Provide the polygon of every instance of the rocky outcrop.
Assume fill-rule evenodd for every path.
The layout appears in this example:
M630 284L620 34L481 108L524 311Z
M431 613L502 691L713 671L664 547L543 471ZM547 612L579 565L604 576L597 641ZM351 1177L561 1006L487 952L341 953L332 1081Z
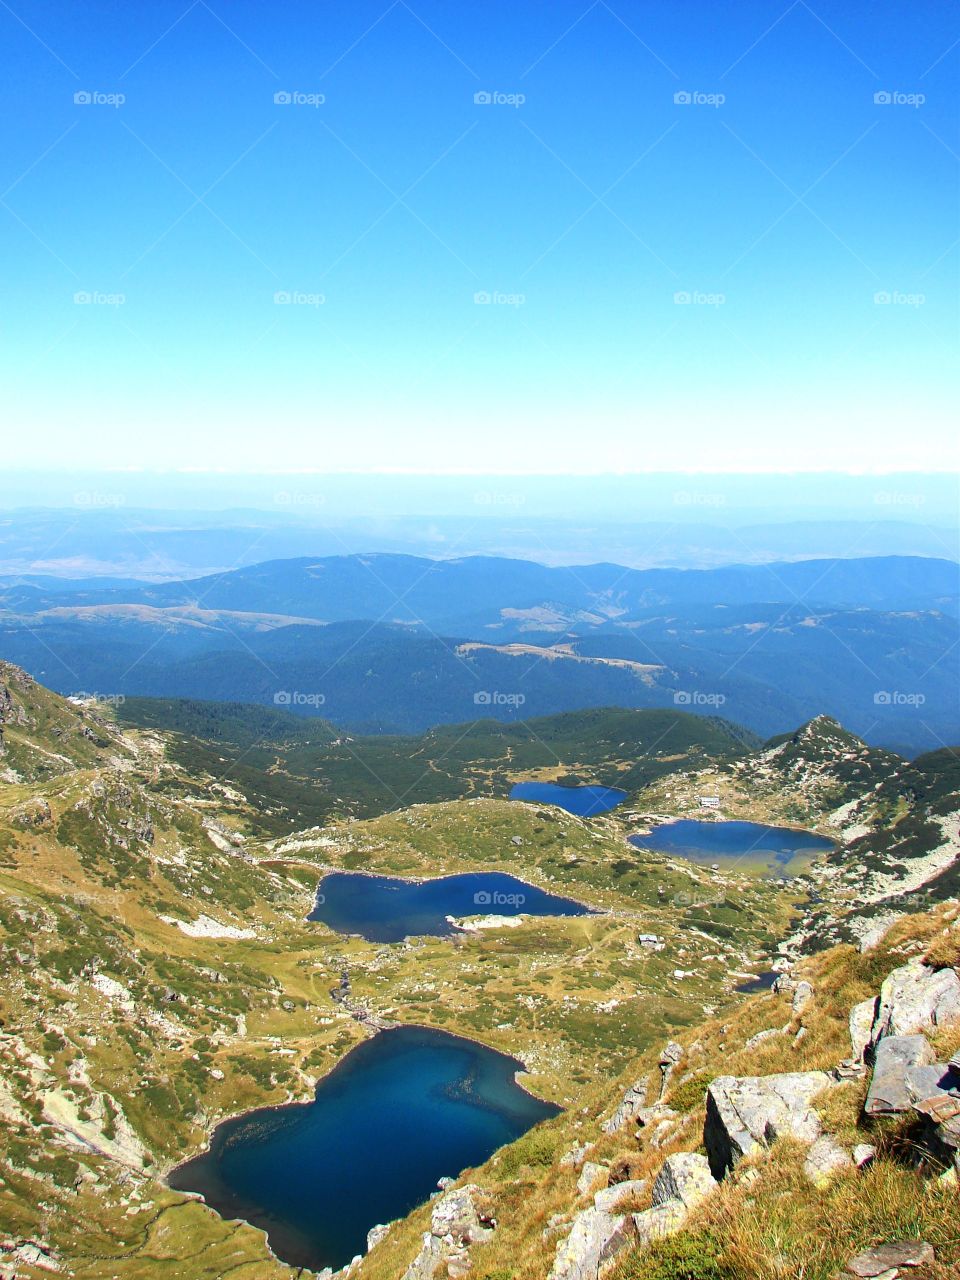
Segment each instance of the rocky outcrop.
M483 1208L484 1192L474 1183L447 1191L436 1200L432 1208L430 1231L423 1234L421 1249L404 1273L403 1280L433 1280L438 1276L451 1277L465 1276L472 1266L468 1250L472 1244L485 1242L492 1237L496 1225Z
M885 1036L906 1036L918 1032L930 1031L940 1026L960 1022L960 978L952 968L934 970L917 958L890 973L881 986L878 1006L871 1033L871 1043L875 1045Z
M602 1131L607 1135L619 1132L629 1124L645 1106L648 1092L648 1080L644 1076L627 1089L613 1114L602 1126Z
M591 1207L575 1215L570 1233L558 1246L554 1262L548 1280L598 1280L609 1263L635 1240L636 1234L633 1218L629 1215L613 1215Z
M720 1179L744 1156L752 1155L779 1137L788 1136L812 1143L821 1135L820 1118L811 1105L813 1098L834 1083L825 1072L804 1072L757 1077L718 1077L708 1087L704 1140L713 1177Z
M713 1192L718 1184L711 1172L709 1159L696 1153L683 1152L672 1155L666 1159L655 1181L652 1193L652 1203L655 1208L671 1202L677 1202L687 1210L692 1209Z
M894 1280L901 1269L914 1269L927 1266L935 1261L935 1250L927 1243L922 1241L906 1241L884 1244L859 1254L847 1264L845 1276L856 1277L860 1280Z
M849 1015L849 1028L852 1062L861 1063L872 1041L873 1027L876 1020L878 1000L872 997L854 1006Z
M854 1167L854 1161L849 1152L845 1149L830 1135L823 1135L811 1145L804 1164L804 1174L813 1185L821 1188L827 1186L834 1177L843 1172Z
M902 1113L910 1109L912 1099L906 1084L906 1074L910 1069L931 1064L934 1060L933 1050L924 1036L917 1035L891 1035L882 1039L876 1049L873 1075L864 1107L865 1115L872 1117Z

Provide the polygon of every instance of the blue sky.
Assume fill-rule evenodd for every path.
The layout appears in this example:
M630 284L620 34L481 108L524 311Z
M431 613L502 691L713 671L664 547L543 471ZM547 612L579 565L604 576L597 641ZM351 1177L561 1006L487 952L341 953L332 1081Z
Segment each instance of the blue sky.
M958 324L958 17L954 5L878 3L530 3L266 3L157 0L138 9L115 0L21 0L0 10L3 61L0 312L7 465L506 473L671 470L949 469L956 466L955 409Z

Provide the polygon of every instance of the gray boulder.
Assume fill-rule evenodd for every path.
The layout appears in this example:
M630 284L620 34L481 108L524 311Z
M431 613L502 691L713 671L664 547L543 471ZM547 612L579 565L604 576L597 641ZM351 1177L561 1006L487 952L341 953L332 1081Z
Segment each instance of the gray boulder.
M583 1166L577 1184L577 1191L579 1195L584 1195L589 1192L601 1177L608 1174L608 1165L588 1161Z
M646 1077L637 1081L627 1089L621 1101L613 1114L602 1126L602 1131L606 1134L612 1134L620 1131L645 1107L648 1089L648 1083Z
M481 1217L477 1202L483 1194L479 1186L469 1184L443 1194L434 1204L431 1215L431 1233L440 1238L451 1236L457 1241L466 1244L489 1240L493 1233L492 1225Z
M672 1201L678 1201L689 1211L712 1193L718 1185L710 1170L710 1164L706 1157L695 1153L682 1152L667 1157L655 1181L652 1192L652 1206L658 1207Z
M875 997L856 1004L850 1012L849 1021L849 1030L851 1045L851 1056L854 1062L862 1062L868 1047L871 1043L873 1027L877 1013L878 1001Z
M629 1199L640 1195L645 1189L648 1184L646 1178L637 1180L627 1180L601 1189L594 1195L594 1207L605 1213L615 1213Z
M933 970L917 958L888 974L881 987L877 1011L871 1033L871 1044L876 1045L885 1036L907 1036L960 1021L960 978L952 968Z
M674 1234L681 1229L688 1215L687 1207L680 1200L670 1200L633 1216L633 1225L635 1234L639 1242L646 1243Z
M548 1280L598 1280L603 1265L613 1259L635 1239L636 1234L632 1218L625 1215L611 1215L592 1207L583 1210L575 1216L570 1233L558 1246L554 1262Z
M792 1002L792 1012L796 1015L800 1015L813 1004L815 997L814 988L810 982L802 979L797 985L793 993Z
M907 1087L906 1074L910 1068L932 1065L935 1056L929 1043L923 1035L888 1035L881 1040L876 1048L873 1075L864 1107L865 1114L870 1117L898 1114L910 1110L913 1100Z
M821 1134L820 1118L810 1103L816 1095L835 1083L826 1073L816 1071L755 1077L718 1077L707 1088L707 1107L704 1136L711 1172L718 1181L744 1156L751 1155L781 1136L788 1136L813 1143Z
M847 1264L846 1275L858 1277L862 1280L873 1280L886 1275L896 1275L899 1268L916 1268L926 1266L935 1261L934 1249L928 1243L921 1241L903 1241L905 1242L888 1243L866 1251L858 1255Z
M366 1248L368 1253L374 1249L379 1243L389 1235L391 1228L391 1224L377 1224L368 1231Z
M838 1174L853 1167L854 1163L849 1153L830 1135L823 1135L810 1146L804 1165L804 1174L813 1185L820 1188L825 1187Z

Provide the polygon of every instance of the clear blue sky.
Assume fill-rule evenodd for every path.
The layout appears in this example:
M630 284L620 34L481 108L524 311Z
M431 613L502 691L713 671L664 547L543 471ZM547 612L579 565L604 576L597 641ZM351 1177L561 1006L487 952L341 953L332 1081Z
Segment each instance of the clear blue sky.
M914 8L898 2L627 2L317 2L18 0L0 6L2 171L0 217L0 352L7 465L510 472L671 469L952 468L955 464L958 321L958 9L940 0ZM474 102L478 92L526 101ZM275 103L277 93L324 100ZM126 101L74 102L77 93Z

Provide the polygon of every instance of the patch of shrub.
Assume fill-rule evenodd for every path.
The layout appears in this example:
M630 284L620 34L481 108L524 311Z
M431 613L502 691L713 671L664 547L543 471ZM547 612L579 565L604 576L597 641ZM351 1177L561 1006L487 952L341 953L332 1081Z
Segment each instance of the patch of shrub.
M714 1237L705 1231L681 1234L664 1240L653 1242L649 1248L635 1253L629 1258L617 1280L739 1280L736 1271L725 1259L722 1247Z

